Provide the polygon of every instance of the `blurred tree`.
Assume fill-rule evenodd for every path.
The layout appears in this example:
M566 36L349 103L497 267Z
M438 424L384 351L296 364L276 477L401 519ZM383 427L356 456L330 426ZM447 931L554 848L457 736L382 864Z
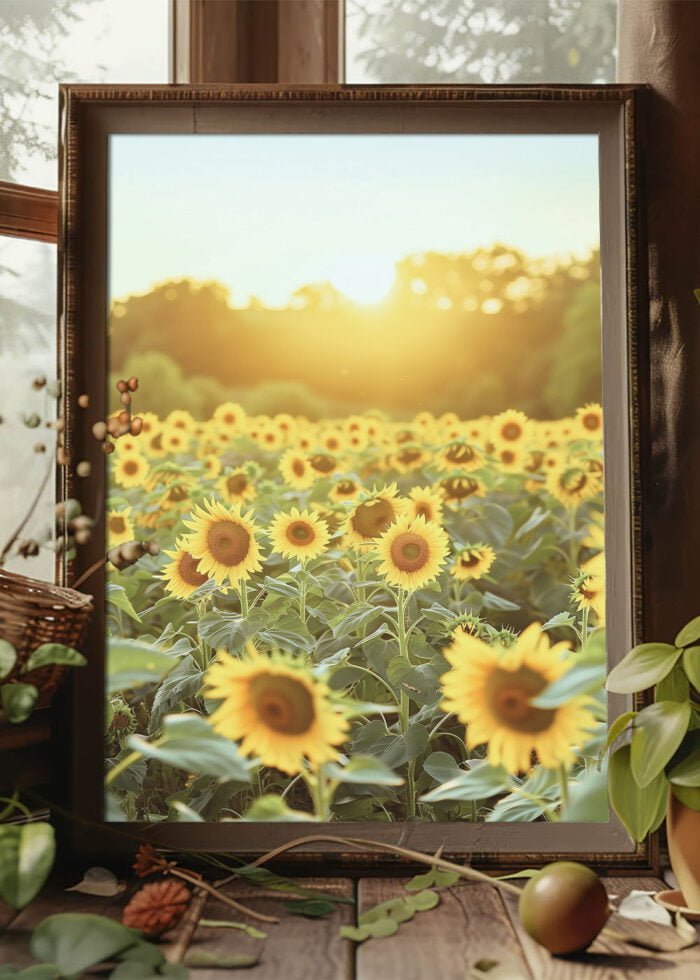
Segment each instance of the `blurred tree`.
M72 27L80 19L81 9L86 6L87 0L1 0L0 10L0 180L14 180L23 160L37 153L47 161L56 158L56 136L23 112L33 101L45 98L46 85L70 81L73 76L55 56L55 47L58 40L68 35Z
M563 330L560 340L552 352L552 361L545 392L546 407L551 416L558 417L569 414L574 406L579 406L591 401L600 403L602 398L602 370L600 318L600 291L598 283L590 282L581 287L564 317Z
M386 83L470 82L475 83L571 83L614 82L617 0L347 0L347 33L349 40L349 63L359 65L363 79ZM358 81L351 69L347 81Z

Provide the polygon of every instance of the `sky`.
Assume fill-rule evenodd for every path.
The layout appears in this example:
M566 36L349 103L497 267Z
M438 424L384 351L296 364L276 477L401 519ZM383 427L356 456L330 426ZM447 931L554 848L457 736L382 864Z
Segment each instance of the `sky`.
M463 252L500 242L517 247L533 257L586 253L599 242L597 138L591 135L488 136L480 135L198 135L114 135L110 137L110 289L113 300L148 291L155 282L187 276L199 280L218 280L231 290L233 306L245 305L252 294L271 306L284 306L294 290L307 283L328 280L357 303L379 302L391 286L394 264L406 255L428 251Z

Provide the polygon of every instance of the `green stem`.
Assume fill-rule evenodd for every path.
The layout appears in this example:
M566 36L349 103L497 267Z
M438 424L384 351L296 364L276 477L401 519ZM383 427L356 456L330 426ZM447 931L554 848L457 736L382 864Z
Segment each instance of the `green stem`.
M5 819L15 809L20 811L25 817L29 818L31 815L31 811L25 804L21 803L16 793L11 798L2 796L0 796L0 803L4 803L8 805L0 812L0 821Z
M410 664L405 619L406 593L400 589L397 593L397 628L400 656ZM416 817L415 795L415 759L411 759L407 764L406 793L406 812L408 820ZM408 730L410 722L410 700L407 692L401 689L400 694L400 723L401 733L405 734Z
M559 783L561 791L561 811L564 812L568 809L569 801L568 774L565 765L560 765L558 772Z
M306 623L306 583L303 579L299 587L299 612L300 618L305 625Z
M247 618L249 613L249 609L247 589L245 582L241 582L238 588L241 606L241 613L242 617Z
M569 543L569 553L570 571L573 577L578 573L578 553L579 549L578 542L575 538L577 507L567 511L568 521Z
M112 768L105 778L105 785L109 785L124 771L136 762L141 757L142 753L138 751L133 751L125 757ZM154 742L153 744L158 744L158 742Z

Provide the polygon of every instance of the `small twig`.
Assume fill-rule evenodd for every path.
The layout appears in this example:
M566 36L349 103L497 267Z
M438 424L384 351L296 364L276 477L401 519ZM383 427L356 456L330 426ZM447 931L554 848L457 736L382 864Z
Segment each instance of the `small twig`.
M282 854L301 845L319 842L334 843L358 848L367 847L376 851L393 853L414 861L453 872L463 878L487 883L513 895L520 896L521 890L507 882L498 880L473 868L455 864L436 855L432 856L420 852L394 845L358 838L344 838L327 835L313 835L296 839L272 850L251 863L251 867L261 866Z
M50 477L55 468L55 462L52 456L49 465L34 497L27 511L15 531L5 545L0 554L0 566L2 566L6 557L29 521L33 515Z
M77 589L96 571L102 566L106 565L107 557L101 558L92 565L78 578L76 582L72 583L72 588Z
M223 894L219 889L209 884L205 881L189 874L177 867L169 866L167 872L168 874L178 877L200 889L203 889L218 900L234 909L241 914L257 920L269 923L278 923L280 919L256 911L249 908Z
M194 893L188 908L182 920L179 932L176 940L166 953L166 962L177 964L183 961L192 941L209 896L205 889L199 888Z

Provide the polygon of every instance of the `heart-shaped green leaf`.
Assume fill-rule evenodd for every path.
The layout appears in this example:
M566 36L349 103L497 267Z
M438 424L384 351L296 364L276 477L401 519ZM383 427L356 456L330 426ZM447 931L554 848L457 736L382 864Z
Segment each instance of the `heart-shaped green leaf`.
M7 676L13 668L16 662L16 651L14 646L6 640L0 638L0 681Z
M630 762L631 745L624 745L613 753L610 759L608 785L610 801L616 813L632 838L637 842L643 841L648 833L656 829L665 817L668 791L668 783L663 772L659 773L654 780L643 789L639 787L632 774Z
M656 643L644 643L633 648L611 671L607 680L606 686L609 691L617 693L633 693L645 690L662 680L670 672L683 652L670 644Z
M30 943L30 950L37 959L54 963L63 976L79 975L93 965L115 958L138 941L133 932L112 919L94 914L61 913L47 917L35 928Z
M29 904L42 888L53 865L55 854L55 837L53 828L49 824L42 822L24 824L6 825L0 826L0 897L13 908L19 910Z
M85 657L78 651L62 644L54 643L47 643L38 647L33 651L22 669L26 672L51 665L84 666L87 662Z
M683 648L695 643L700 639L700 616L697 616L688 622L678 633L674 641L676 646Z
M631 744L631 771L638 786L642 788L648 786L664 768L678 748L688 728L692 709L687 702L663 701L651 705L639 713L634 722L634 732Z
M694 646L685 650L683 656L683 667L690 682L696 690L700 690L700 646Z
M0 686L0 697L2 708L10 722L17 724L24 722L31 715L38 699L38 690L34 685L23 683L8 683Z

